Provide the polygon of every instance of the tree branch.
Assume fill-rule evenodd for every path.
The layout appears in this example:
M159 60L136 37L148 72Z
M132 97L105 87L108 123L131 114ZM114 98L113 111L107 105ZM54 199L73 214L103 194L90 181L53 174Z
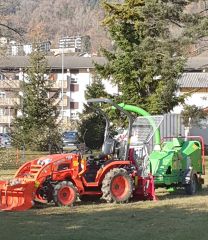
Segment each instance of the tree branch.
M201 14L207 11L208 11L208 8L205 9L199 12L199 14Z
M16 33L20 36L22 37L23 36L18 30L7 25L2 23L0 23L0 26L4 27Z
M183 26L171 19L169 19L170 22L177 26L181 28L183 28Z

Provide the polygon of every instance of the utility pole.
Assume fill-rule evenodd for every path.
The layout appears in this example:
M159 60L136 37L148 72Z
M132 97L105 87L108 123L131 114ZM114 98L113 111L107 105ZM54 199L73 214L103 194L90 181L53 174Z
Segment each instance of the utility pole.
M64 116L64 110L63 112L64 106L64 96L63 98L64 93L63 88L64 90L64 46L62 46L62 75L61 90L61 104L62 102L61 107L61 116L62 122L63 124Z

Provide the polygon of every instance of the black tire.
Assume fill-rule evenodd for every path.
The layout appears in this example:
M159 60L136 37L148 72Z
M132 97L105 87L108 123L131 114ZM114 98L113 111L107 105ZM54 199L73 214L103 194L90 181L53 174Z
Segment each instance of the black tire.
M128 202L131 197L132 197L133 189L133 183L132 178L131 178L126 170L121 168L115 168L111 170L105 175L105 176L102 183L102 187L101 189L103 194L101 198L108 202L112 202L121 203Z
M197 187L197 191L200 191L198 192L202 191L203 187L202 189L202 182L200 180L202 179L198 178Z
M191 175L190 183L185 185L185 190L188 195L195 195L198 189L198 180L196 174L192 174L194 175Z
M58 206L71 206L73 205L77 198L77 190L75 186L74 186L72 182L68 181L62 181L55 185L54 190L53 196L55 205Z

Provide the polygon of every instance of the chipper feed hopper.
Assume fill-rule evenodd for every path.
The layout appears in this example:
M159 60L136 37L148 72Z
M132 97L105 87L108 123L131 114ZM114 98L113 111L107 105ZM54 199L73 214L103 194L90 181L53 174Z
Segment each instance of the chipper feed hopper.
M134 149L129 146L132 131L133 119L131 114L122 107L116 104L112 101L108 99L89 99L87 104L100 114L102 114L106 121L106 126L104 136L104 140L101 154L97 155L91 155L85 158L79 153L71 153L50 155L27 162L18 170L13 179L0 182L0 210L21 211L29 209L38 202L44 203L53 202L59 206L69 206L73 204L79 196L81 201L86 197L99 197L108 202L114 202L121 203L126 202L133 197L138 198L143 200L147 199L151 200L155 199L154 184L153 178L150 172L144 171L134 157ZM107 104L108 110L110 106L122 112L128 120L128 128L126 137L120 141L116 141L111 135L109 130L110 124L108 117L101 107Z

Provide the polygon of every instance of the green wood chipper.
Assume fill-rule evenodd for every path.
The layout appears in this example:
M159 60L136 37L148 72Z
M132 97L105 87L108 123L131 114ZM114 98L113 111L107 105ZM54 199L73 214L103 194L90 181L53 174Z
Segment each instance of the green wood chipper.
M205 167L204 144L203 138L200 136L190 136L184 137L180 136L172 137L167 137L161 140L159 126L162 122L162 116L152 116L144 110L138 107L123 104L119 104L124 110L141 115L133 122L132 138L136 139L138 140L131 143L129 147L134 149L134 160L140 162L141 175L143 176L149 172L153 175L155 187L164 187L168 188L177 187L181 187L185 189L186 193L192 195L201 189L204 180L201 176L205 174ZM148 148L151 144L151 139L153 144L153 149L148 151Z

